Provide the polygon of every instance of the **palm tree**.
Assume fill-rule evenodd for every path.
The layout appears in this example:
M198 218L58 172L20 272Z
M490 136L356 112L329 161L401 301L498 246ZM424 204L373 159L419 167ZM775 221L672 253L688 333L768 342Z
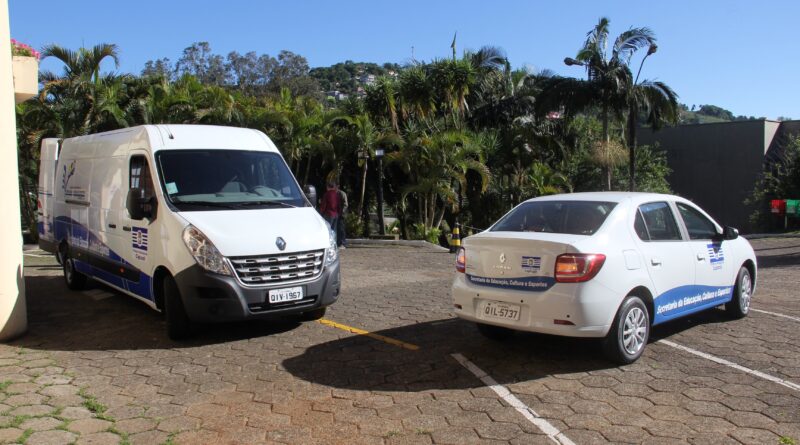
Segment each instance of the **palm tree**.
M559 77L554 77L544 94L541 111L546 112L562 108L568 117L596 106L600 108L602 127L602 142L610 150L610 140L609 125L612 117L619 123L630 106L629 99L633 90L633 79L629 65L632 55L640 49L649 47L655 43L654 33L648 28L632 28L620 34L614 42L611 53L607 53L610 20L604 16L593 29L587 33L587 38L575 58L565 58L566 65L577 65L585 67L587 74L587 80ZM607 187L610 191L612 168L605 165Z
M57 45L47 45L42 50L42 59L49 57L54 57L64 63L64 73L62 77L67 79L86 78L94 83L100 80L100 63L109 56L115 62L115 68L119 67L118 49L117 45L113 44L102 43L90 48L80 48L76 51L71 50ZM57 80L58 78L51 73L43 72L43 76L46 82L50 80Z
M638 84L638 78L646 58L656 52L657 48L656 44L652 43L643 59L629 95L628 125L629 169L629 191L635 191L635 165L637 140L636 139L636 130L639 115L643 113L646 115L646 122L655 130L660 129L664 123L677 123L679 115L678 96L669 86L662 82L646 80Z

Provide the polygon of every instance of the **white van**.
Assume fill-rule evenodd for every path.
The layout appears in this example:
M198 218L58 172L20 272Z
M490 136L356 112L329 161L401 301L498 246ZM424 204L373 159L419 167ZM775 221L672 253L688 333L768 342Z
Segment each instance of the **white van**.
M149 125L62 140L46 139L42 144L39 199L41 248L55 253L63 265L66 284L70 289L81 289L89 276L165 312L169 336L177 339L188 335L192 322L213 322L295 315L307 320L321 319L327 306L337 301L340 289L338 252L332 231L310 203L317 200L312 187L306 197L282 157L267 135L252 129L191 125Z

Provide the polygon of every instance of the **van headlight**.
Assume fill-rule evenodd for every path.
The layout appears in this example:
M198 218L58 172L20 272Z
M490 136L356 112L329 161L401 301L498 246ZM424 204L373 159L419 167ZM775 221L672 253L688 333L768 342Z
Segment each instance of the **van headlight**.
M199 230L190 224L184 229L182 238L193 257L199 265L208 271L224 275L231 275L231 271L224 257L207 237Z
M329 230L329 247L326 252L326 260L325 262L326 266L331 264L337 260L338 256L338 250L336 242L335 234L334 234L333 230Z

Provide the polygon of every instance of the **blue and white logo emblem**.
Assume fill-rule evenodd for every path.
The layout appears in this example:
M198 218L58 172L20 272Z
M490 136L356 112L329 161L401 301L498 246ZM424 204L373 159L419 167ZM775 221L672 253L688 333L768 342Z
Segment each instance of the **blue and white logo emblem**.
M277 237L276 242L276 246L282 251L286 248L286 244L285 240L281 237Z
M712 243L707 245L709 261L713 269L716 270L721 269L724 263L724 253L721 244L716 244Z
M133 249L143 252L147 252L148 248L148 228L133 227L131 231L132 245Z
M522 256L521 266L523 271L529 273L536 273L540 272L541 268L541 257L527 256Z

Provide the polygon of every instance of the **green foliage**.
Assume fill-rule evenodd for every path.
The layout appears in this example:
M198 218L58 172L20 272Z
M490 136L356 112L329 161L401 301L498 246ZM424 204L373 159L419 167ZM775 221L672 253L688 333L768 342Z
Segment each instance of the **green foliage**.
M325 180L336 179L349 193L351 211L344 217L349 235L356 236L364 232L363 214L376 207L377 169L376 149L384 149L384 205L396 215L409 235L437 243L440 229L458 222L484 228L525 198L555 193L603 189L612 176L612 188L626 189L626 158L615 155L611 162L597 156L597 147L624 147L624 115L631 109L631 74L627 64L630 53L651 43L652 33L644 27L624 32L609 55L601 47L608 34L607 20L598 25L578 56L589 67L590 81L556 77L547 72L514 71L502 50L491 46L428 62L417 61L406 67L347 61L330 67L309 69L306 58L285 50L274 57L264 54L230 52L226 57L213 53L208 43L198 42L187 47L175 64L165 58L147 62L141 76L101 74L100 65L118 61L118 48L110 43L75 51L53 45L42 52L63 62L62 74L42 73L43 91L39 96L17 107L20 183L35 196L41 139L49 137L65 138L143 124L175 123L240 126L262 130L275 142L301 185L311 184L323 192ZM637 149L638 190L667 191L665 156L644 146ZM662 97L645 88L638 92L634 111L648 119L661 99L669 99L668 86L652 83ZM25 226L36 228L36 202L25 191L21 197ZM354 93L346 100L322 101L320 88Z
M772 199L800 199L800 137L795 137L785 143L779 157L770 165L766 167L750 196L744 203L757 207L750 218L752 224L763 229L771 229L772 220L769 206Z
M422 224L413 224L412 226L411 235L412 239L419 240L424 240L437 245L439 244L439 238L442 232L440 228L429 228Z

